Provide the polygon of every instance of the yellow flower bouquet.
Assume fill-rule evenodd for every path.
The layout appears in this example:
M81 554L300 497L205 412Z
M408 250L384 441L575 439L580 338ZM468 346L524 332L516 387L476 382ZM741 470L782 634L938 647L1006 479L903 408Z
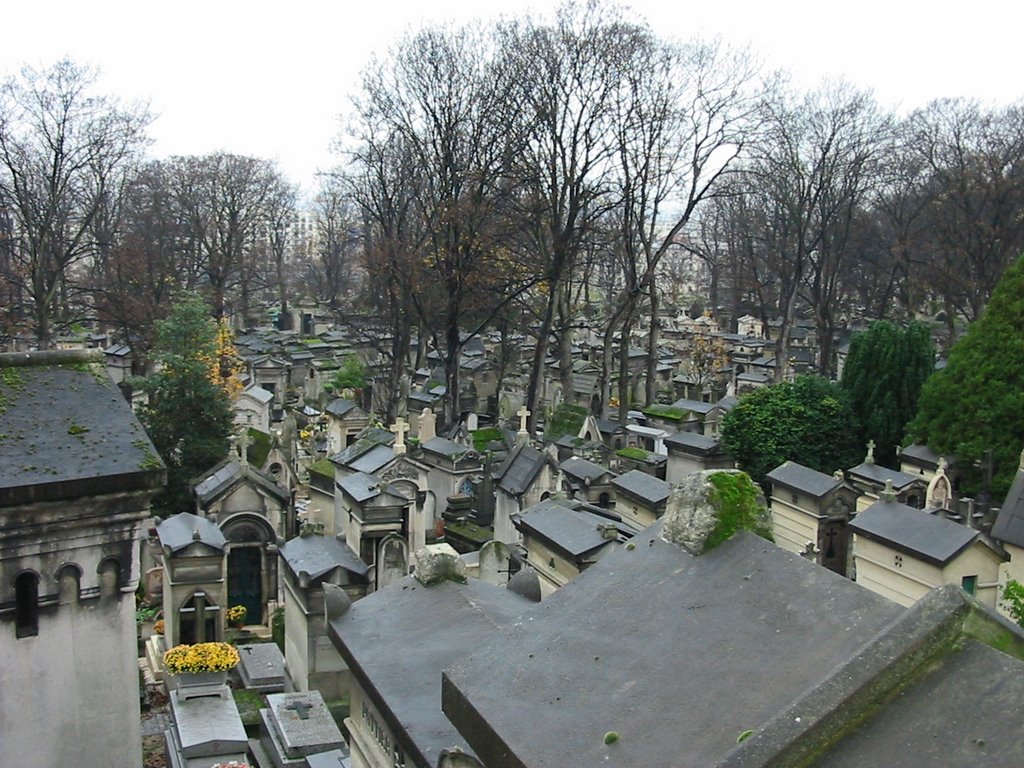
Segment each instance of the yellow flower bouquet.
M226 615L227 621L231 624L243 624L247 615L247 610L245 606L241 605L235 605L227 610Z
M191 645L178 645L166 651L164 655L164 664L166 671L170 674L214 672L221 672L229 670L236 666L240 660L237 648L225 642L207 642Z

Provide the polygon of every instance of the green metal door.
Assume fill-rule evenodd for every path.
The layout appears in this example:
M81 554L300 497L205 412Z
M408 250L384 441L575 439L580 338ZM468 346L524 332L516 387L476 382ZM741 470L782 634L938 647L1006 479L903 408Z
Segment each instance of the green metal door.
M230 552L228 558L228 607L243 605L247 609L246 624L258 624L262 622L262 555L259 547L235 547Z

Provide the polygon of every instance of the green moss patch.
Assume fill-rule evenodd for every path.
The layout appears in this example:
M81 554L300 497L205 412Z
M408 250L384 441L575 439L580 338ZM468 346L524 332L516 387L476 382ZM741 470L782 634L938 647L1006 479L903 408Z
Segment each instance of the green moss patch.
M739 530L748 530L765 539L773 541L770 523L761 495L757 487L746 473L738 472L721 472L710 475L709 481L712 487L709 498L717 511L717 523L715 529L707 538L703 551L707 552L730 538Z
M585 408L567 403L561 403L548 420L545 427L545 439L549 441L555 441L564 435L577 436L585 420L588 413Z
M653 417L673 421L683 421L689 414L689 410L668 405L655 403L642 410L644 414Z

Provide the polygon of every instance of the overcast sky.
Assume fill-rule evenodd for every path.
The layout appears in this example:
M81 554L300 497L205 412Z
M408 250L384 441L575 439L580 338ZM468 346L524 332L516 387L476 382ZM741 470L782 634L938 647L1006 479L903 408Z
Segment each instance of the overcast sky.
M25 64L44 67L65 56L101 69L103 91L121 98L148 101L157 118L151 128L153 155L200 154L221 150L274 159L286 175L309 191L316 171L335 163L329 148L361 70L374 53L383 54L404 30L432 21L466 21L486 13L492 16L518 14L530 8L544 15L555 3L453 0L360 2L312 2L268 3L225 0L146 2L117 0L10 2L2 15L5 31L0 49L0 73L7 75ZM729 43L748 44L772 68L788 69L801 86L811 88L825 77L843 77L859 87L872 88L882 104L905 112L941 96L969 96L988 104L1008 104L1024 95L1018 44L1024 5L1010 0L976 0L967 5L913 0L863 0L858 3L830 3L787 0L734 0L728 3L695 3L682 0L635 0L628 4L665 37L720 36Z

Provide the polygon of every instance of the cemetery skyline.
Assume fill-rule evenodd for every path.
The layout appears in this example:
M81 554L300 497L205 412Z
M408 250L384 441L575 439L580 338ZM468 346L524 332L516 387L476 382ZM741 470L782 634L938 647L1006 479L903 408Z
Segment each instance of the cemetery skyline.
M148 101L157 117L151 129L153 157L224 151L276 160L288 178L311 190L315 173L337 163L329 145L342 127L338 116L345 112L361 71L376 56L383 56L405 30L447 21L463 23L485 14L477 4L449 0L424 6L405 1L389 5L386 16L374 8L322 7L309 1L290 6L288 14L253 13L250 7L231 2L207 7L191 1L173 7L130 5L119 0L98 15L91 7L61 1L52 7L24 5L7 10L6 21L17 31L0 54L0 72L7 76L26 64L42 68L65 56L101 69L100 90L127 100ZM1022 96L1013 65L1012 16L1024 15L983 1L971 14L923 16L918 9L873 1L859 6L855 15L839 7L830 12L801 1L767 5L744 0L717 14L685 3L668 6L648 0L627 3L663 37L719 36L729 45L749 44L768 69L787 69L798 87L812 89L825 77L846 79L856 87L872 89L882 106L906 112L939 97L973 97L985 104L1007 104ZM487 17L551 14L553 3L500 1L488 5Z

